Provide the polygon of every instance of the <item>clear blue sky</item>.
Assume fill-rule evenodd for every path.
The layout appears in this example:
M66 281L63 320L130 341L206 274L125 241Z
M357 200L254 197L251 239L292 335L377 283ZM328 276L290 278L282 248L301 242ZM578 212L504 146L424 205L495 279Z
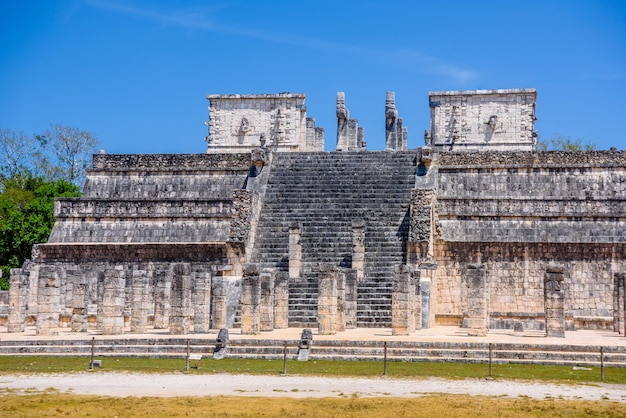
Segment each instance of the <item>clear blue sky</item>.
M423 145L423 131L429 128L428 91L515 88L537 88L538 94L536 127L544 139L557 135L588 140L602 149L626 147L626 1L589 0L411 1L236 1L67 0L60 1L1 0L0 5L0 126L29 134L41 132L55 122L95 132L107 153L203 153L206 149L207 94L305 92L308 114L326 129L326 150L334 150L336 137L335 92L344 90L349 111L364 128L368 149L384 149L384 107L386 91L395 91L398 110L409 130L409 148Z

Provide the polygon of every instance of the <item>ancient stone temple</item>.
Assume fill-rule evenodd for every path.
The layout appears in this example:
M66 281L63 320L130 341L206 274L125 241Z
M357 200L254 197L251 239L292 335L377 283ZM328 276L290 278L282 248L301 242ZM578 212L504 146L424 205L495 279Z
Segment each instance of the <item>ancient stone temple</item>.
M409 150L408 133L390 91L381 105L381 123L385 124L385 151L367 151L363 130L349 112L345 93L337 93L337 151L324 153L324 130L307 117L304 94L250 95L209 95L208 149L205 155L94 155L81 198L56 200L56 225L47 243L34 246L31 260L12 272L7 320L9 332L18 332L34 321L40 335L51 335L59 326L78 331L98 328L104 333L143 332L149 326L180 334L238 327L247 335L284 327L318 328L320 333L331 334L355 327L386 327L399 336L436 325L462 326L477 337L492 329L545 330L549 337L561 337L565 331L588 328L623 331L626 263L626 153L622 151L566 152L536 152L534 127L536 92L532 89L430 93L431 125L421 145Z

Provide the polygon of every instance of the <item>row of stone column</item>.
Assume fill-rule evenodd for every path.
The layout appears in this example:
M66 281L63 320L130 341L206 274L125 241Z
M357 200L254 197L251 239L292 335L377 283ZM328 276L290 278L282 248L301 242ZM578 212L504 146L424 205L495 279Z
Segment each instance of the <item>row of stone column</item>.
M421 306L419 272L414 271L412 267L405 265L400 265L395 268L393 281L392 296L392 335L407 335L416 330L421 328ZM487 274L483 264L468 264L466 271L466 281L468 289L466 321L467 319L468 336L485 336L488 330L489 312L489 286ZM546 269L544 277L544 296L546 335L550 337L565 337L564 297L563 284L564 268L556 266L551 266Z
M256 334L260 332L288 327L288 311L289 295L288 282L290 273L268 268L260 270L258 264L246 264L244 268L241 299L242 308L241 317L241 324L242 334ZM320 262L318 280L318 333L323 334L331 334L356 327L357 297L357 270L340 268L332 264Z
M341 268L329 263L319 263L318 290L318 333L324 335L334 334L349 329L354 329L357 325L357 287L358 273L356 269L351 269Z
M263 331L288 328L288 300L289 296L288 283L288 273L268 268L261 270L257 264L246 264L243 269L244 274L242 283L241 302L241 334L257 334Z
M146 332L150 310L154 310L154 328L170 328L171 334L188 334L192 326L195 333L207 332L212 324L214 328L224 328L227 322L228 294L227 277L212 277L211 273L201 269L192 272L190 263L177 263L172 265L170 270L155 270L154 293L151 288L150 271L141 269L134 269L127 289L127 270L121 265L106 269L98 274L97 287L98 302L97 319L97 328L107 335L123 334L125 326L125 308L130 305L130 332ZM89 303L88 284L84 275L72 270L65 270L65 306L61 306L61 274L57 267L52 265L43 265L38 269L36 326L38 335L51 335L59 325L60 314L65 307L71 312L71 330L77 332L86 331L88 322L87 307ZM10 283L8 332L23 332L26 324L26 311L30 286L30 273L21 269L12 269Z
M408 335L417 329L421 329L422 322L421 317L421 307L420 276L419 271L415 271L411 266L405 265L399 265L394 268L392 291L392 335Z

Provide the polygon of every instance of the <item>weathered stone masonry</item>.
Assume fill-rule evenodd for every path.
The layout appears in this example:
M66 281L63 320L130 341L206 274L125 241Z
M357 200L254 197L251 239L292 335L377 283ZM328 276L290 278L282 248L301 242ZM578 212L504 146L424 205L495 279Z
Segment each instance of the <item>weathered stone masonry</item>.
M467 263L484 263L490 274L490 326L512 328L521 320L527 328L543 329L543 273L548 264L557 262L565 267L565 316L568 330L577 327L612 328L613 304L613 275L624 270L624 259L625 172L623 152L534 152L512 153L441 153L438 162L437 216L440 232L435 245L437 264L438 317L441 321L460 320L466 307L463 302L466 298L461 271Z
M34 246L32 258L20 269L12 269L7 318L9 332L22 332L27 323L36 323L38 335L52 335L59 326L78 332L96 328L107 334L144 331L151 326L179 334L238 326L248 335L283 327L317 327L320 333L332 334L353 327L389 327L398 335L438 324L467 327L469 335L483 336L489 329L544 330L549 337L562 337L565 331L587 328L624 332L624 276L626 272L626 153L622 151L574 152L535 152L535 91L531 89L430 93L431 125L422 147L407 151L407 134L391 91L386 96L384 111L386 151L367 152L363 131L349 114L343 92L337 95L337 152L323 152L323 133L306 114L304 95L210 95L208 153L200 155L95 155L80 199L58 199L54 205L57 221L48 243Z

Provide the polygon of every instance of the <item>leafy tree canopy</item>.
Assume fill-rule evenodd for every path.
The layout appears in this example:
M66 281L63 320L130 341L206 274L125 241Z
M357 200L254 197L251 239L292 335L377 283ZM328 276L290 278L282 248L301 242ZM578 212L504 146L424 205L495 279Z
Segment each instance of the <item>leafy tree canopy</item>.
M572 139L571 137L564 137L560 135L557 135L547 140L539 139L537 142L537 151L591 151L596 149L595 144L580 138L576 139Z
M80 193L79 187L65 180L58 180L48 181L40 177L17 175L13 177L2 179L0 183L2 190L0 196L0 267L3 273L0 282L0 289L8 290L9 274L9 269L21 267L25 260L30 257L32 244L46 242L54 224L54 197L79 197Z
M41 177L51 181L62 179L81 186L90 163L92 154L97 150L99 143L95 135L77 128L58 124L43 132L29 136L21 132L0 128L0 175L4 178L13 178L22 179L30 177Z
M0 127L0 267L2 274L0 281L0 289L8 289L10 269L21 267L30 256L33 244L46 242L55 222L54 213L54 197L78 197L93 154L99 145L95 135L77 128L56 124L43 132L31 135Z

